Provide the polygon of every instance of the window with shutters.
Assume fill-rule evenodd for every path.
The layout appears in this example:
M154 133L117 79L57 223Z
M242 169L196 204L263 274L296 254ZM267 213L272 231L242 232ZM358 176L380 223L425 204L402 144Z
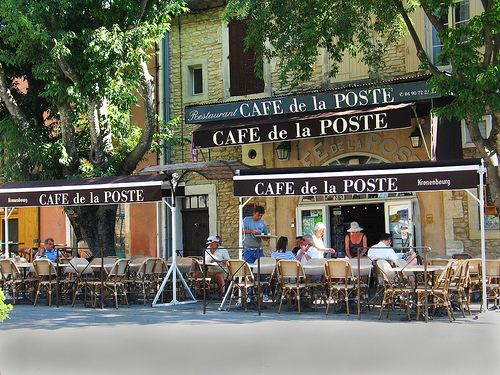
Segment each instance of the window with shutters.
M256 75L254 69L256 61L256 54L254 48L249 48L245 50L244 38L246 37L247 29L247 25L245 20L233 20L228 24L229 34L229 51L230 87L229 91L231 96L239 96L260 93L264 91L264 80Z
M469 0L459 0L454 7L450 8L448 13L441 15L441 20L447 27L461 27L467 25L471 17ZM427 19L428 25L427 31L429 30L427 37L428 41L428 50L432 63L438 66L445 66L449 65L448 61L441 55L443 44L435 28L430 23ZM465 38L463 42L467 41Z

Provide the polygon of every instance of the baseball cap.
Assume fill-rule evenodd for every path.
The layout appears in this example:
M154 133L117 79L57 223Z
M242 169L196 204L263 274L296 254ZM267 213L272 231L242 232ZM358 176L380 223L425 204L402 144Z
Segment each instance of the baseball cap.
M209 244L213 242L219 242L216 236L211 236L207 238L207 240L206 244Z

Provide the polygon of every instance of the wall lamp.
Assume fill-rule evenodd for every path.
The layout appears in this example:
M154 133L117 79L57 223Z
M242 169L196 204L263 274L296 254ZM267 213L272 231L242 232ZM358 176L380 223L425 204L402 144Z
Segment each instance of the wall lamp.
M410 139L412 147L415 148L420 148L422 145L422 138L419 128L418 130L418 126L416 126L414 130L410 135Z
M278 147L276 149L277 156L280 161L285 161L289 160L289 158L291 150L291 142L289 141L282 141Z

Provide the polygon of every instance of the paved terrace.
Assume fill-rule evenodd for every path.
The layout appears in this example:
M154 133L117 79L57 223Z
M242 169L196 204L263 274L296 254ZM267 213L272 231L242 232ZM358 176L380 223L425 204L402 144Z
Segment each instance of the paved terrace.
M219 311L217 303L210 303L204 316L202 303L154 308L136 304L127 307L98 309L85 308L81 302L73 308L67 305L48 307L43 299L35 308L26 302L14 306L9 318L0 324L0 375L43 374L201 374L309 374L315 371L326 371L336 374L468 374L482 372L488 374L497 373L500 348L500 310L478 314L479 305L473 305L473 316L462 317L460 312L456 312L457 321L450 323L447 316L433 318L430 322L402 321L403 314L392 311L389 318L378 319L378 310L362 314L360 321L356 314L348 316L344 313L325 315L325 309L302 313L284 310L280 315L269 302L260 317L256 310Z

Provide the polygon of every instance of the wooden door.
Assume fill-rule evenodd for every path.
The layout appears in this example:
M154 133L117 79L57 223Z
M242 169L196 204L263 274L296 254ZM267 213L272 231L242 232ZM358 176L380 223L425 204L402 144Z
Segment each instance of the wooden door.
M196 209L192 210L182 210L183 230L183 252L184 256L202 256L202 251L206 246L206 240L209 235L209 220L208 209Z

